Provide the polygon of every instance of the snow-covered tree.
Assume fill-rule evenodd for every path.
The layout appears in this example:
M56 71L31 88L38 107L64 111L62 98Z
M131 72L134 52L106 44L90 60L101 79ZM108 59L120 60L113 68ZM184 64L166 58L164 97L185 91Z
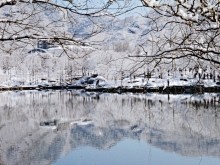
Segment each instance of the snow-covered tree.
M20 73L17 74L32 75L33 70L41 79L44 74L41 72L52 72L63 73L66 68L76 73L79 63L89 54L95 49L90 47L100 46L100 42L92 42L90 39L101 32L105 29L106 24L99 20L99 17L109 21L117 15L127 11L130 6L129 0L119 2L108 0L91 1L89 0L76 0L72 1L64 0L0 0L0 54L2 57L0 64L2 70L6 71L12 67L8 68L9 64L17 64L12 66ZM75 65L71 65L70 69L66 66L68 60L72 60ZM56 66L50 61L55 59L56 63ZM39 71L36 72L36 67Z
M220 17L220 4L219 0L170 0L172 1L164 0L141 0L142 4L146 7L151 9L146 17L151 20L151 26L152 30L146 35L146 39L141 46L145 53L144 58L153 59L159 63L174 63L174 60L182 59L186 59L185 63L186 67L190 62L201 61L210 63L216 67L220 67L220 61L219 57L220 53L220 30L219 32L220 24L219 25Z
M220 51L219 32L219 1L215 0L170 0L141 0L137 1L133 0L126 0L122 1L116 0L75 0L70 2L66 0L3 0L0 3L0 51L10 55L16 52L22 52L21 57L25 57L24 52L35 48L38 46L45 48L59 45L62 50L59 54L66 54L70 59L74 59L84 58L87 53L81 54L80 49L91 45L94 47L101 44L105 39L103 34L99 35L105 29L109 29L105 26L115 26L98 19L102 18L108 22L113 18L127 12L140 8L147 9L147 14L141 13L141 9L136 11L140 13L147 19L146 24L148 23L146 33L141 34L141 41L137 41L140 47L137 51L133 51L134 53L127 52L137 57L138 66L135 68L142 68L143 63L148 64L153 63L154 67L164 63L172 64L174 71L177 66L183 63L186 67L189 63L195 63L204 64L200 61L205 61L214 65L214 67L219 67L220 61L218 56ZM116 51L123 52L129 47L135 47L138 45L133 45L134 41L125 40L125 44L116 44ZM135 30L139 29L139 24L130 28L129 34L138 35ZM116 33L121 27L113 28L112 34ZM90 40L94 35L98 35L94 42ZM122 37L127 38L127 33ZM79 51L75 48L79 46ZM113 41L119 43L122 41Z

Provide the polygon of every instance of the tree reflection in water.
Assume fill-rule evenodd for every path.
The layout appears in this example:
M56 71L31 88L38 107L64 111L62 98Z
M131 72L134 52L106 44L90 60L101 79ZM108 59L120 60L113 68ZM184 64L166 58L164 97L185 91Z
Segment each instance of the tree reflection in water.
M0 148L0 157L2 164L50 164L58 159L62 156L82 146L90 146L101 150L112 148L120 141L126 138L144 141L167 152L174 152L180 155L191 156L209 156L220 157L220 128L219 115L220 111L219 94L185 95L180 95L144 94L108 94L88 93L81 91L23 91L19 92L4 92L0 94L0 139L1 143Z

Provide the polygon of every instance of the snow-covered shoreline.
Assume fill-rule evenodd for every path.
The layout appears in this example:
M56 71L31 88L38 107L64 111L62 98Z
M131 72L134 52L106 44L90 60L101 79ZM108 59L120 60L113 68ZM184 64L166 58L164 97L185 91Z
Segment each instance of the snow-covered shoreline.
M65 82L61 83L49 82L43 81L39 83L27 84L22 84L18 82L16 84L12 83L7 85L0 85L0 91L7 90L43 90L50 89L54 90L59 89L57 90L66 89L84 89L85 91L96 92L119 93L123 93L127 92L138 93L154 92L165 93L176 93L174 94L183 93L196 93L209 92L220 93L220 87L219 82L215 82L211 79L206 80L188 79L168 79L150 78L146 79L142 77L139 77L132 80L128 78L122 80L108 81L103 77L96 75L91 76L84 76L75 81L71 83Z

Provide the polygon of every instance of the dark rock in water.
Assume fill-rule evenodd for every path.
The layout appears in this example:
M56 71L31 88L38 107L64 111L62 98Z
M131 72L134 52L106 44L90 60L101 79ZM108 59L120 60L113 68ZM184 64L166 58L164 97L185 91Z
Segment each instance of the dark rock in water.
M136 136L142 132L142 131L139 127L138 129L138 125L134 125L130 127L130 129Z
M99 74L94 74L90 77L92 78L96 78L98 75Z
M89 122L93 120L90 119L85 119L81 122Z
M132 125L130 129L133 130L137 128L139 126L137 125L133 125L133 127Z
M220 82L216 82L217 85L220 85Z
M56 120L48 121L46 121L40 122L40 126L56 126L58 124L58 120L54 119Z

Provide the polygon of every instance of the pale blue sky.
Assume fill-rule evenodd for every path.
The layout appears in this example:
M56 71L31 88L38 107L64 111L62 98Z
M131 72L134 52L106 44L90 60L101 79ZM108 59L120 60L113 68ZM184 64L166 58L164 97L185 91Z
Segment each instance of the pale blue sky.
M123 11L129 10L130 9L134 7L141 6L142 6L141 2L138 0L117 0L117 4L115 1L113 4L110 8L112 10L109 10L114 12L117 11L118 7L123 7L126 2L127 7L128 6L130 7L126 8L122 8L124 9ZM87 0L87 4L90 7L96 10L97 10L103 7L104 4L106 4L107 0ZM145 13L147 9L144 7L139 7L127 13L120 17L126 16L129 16L139 14L143 14ZM68 1L66 0L53 0L59 3L61 3L65 5L70 5ZM74 4L79 4L85 2L86 2L86 0L73 0L74 2Z

